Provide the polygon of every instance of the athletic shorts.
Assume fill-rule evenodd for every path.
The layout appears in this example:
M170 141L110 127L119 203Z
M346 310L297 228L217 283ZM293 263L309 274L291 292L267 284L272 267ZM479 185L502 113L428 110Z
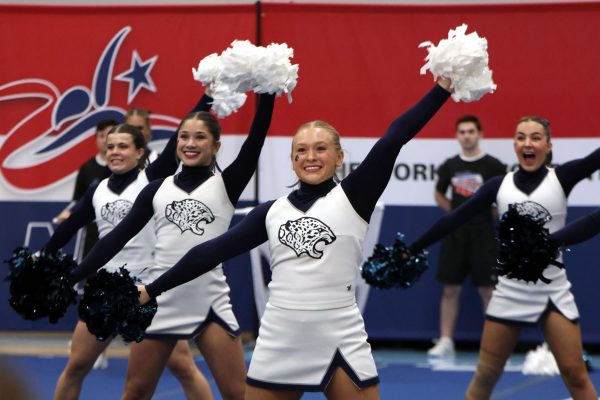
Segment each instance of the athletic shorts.
M471 282L474 287L495 285L497 278L494 272L497 256L497 251L493 228L487 224L471 224L460 227L447 236L442 242L441 246L439 266L436 277L442 284L457 285L463 285L467 275L471 275Z

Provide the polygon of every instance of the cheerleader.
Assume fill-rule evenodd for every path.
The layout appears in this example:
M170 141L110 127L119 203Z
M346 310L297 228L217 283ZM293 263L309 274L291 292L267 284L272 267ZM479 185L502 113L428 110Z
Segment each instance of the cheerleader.
M301 186L288 196L259 205L238 224L222 236L193 248L174 266L148 286L141 288L142 303L152 297L170 296L171 291L161 294L166 291L211 274L218 264L268 241L270 246L272 277L269 302L262 318L260 330L249 368L246 389L246 399L299 399L305 391L322 391L331 399L377 399L379 380L362 318L356 304L355 295L356 272L362 260L361 245L367 230L369 220L378 199L387 185L400 150L433 116L449 97L450 80L443 80L412 108L393 122L386 133L374 146L359 167L337 185L335 175L336 168L342 164L344 155L340 145L339 134L332 126L322 121L307 122L300 127L292 142L291 163Z
M589 377L584 363L578 310L564 269L549 265L544 272L544 276L552 281L548 284L540 281L535 284L517 280L500 277L487 309L480 348L478 368L466 392L466 399L488 399L504 368L506 362L517 342L522 326L539 324L559 367L563 379L573 399L598 399L596 391ZM565 222L567 206L567 198L573 187L600 167L600 148L583 159L573 160L555 168L546 166L546 160L551 154L552 147L549 122L539 117L524 117L519 121L514 138L514 148L519 164L518 170L487 181L467 202L443 217L409 247L412 253L417 252L434 243L481 211L496 203L500 216L507 211L510 204L516 204L530 214L547 218L545 226L551 233L561 228Z
M177 132L177 155L182 163L182 171L176 175L153 181L141 191L129 213L117 227L99 241L73 274L74 282L84 278L107 262L150 221L154 221L156 240L153 260L144 264L149 267L142 281L150 282L169 269L192 247L224 233L229 227L237 201L256 169L260 152L271 120L275 95L260 94L258 107L248 136L234 162L218 174L214 174L221 129L216 117L204 112L188 114L179 125ZM151 398L169 355L178 339L194 339L213 375L224 399L242 399L244 395L245 363L238 325L229 300L229 290L221 265L210 273L159 298L158 310L142 342L132 346L123 399Z
M73 209L69 217L57 227L56 231L44 247L49 252L54 252L63 247L75 235L79 228L96 221L101 237L109 233L127 213L141 189L150 181L173 174L179 165L175 155L176 134L170 139L161 155L142 172L144 156L147 150L145 138L138 128L125 124L111 128L107 137L107 163L112 173L110 177L90 186L82 198ZM75 399L79 397L84 379L93 366L95 361L109 345L110 341L100 342L88 330L86 324L79 320L73 334L70 352L66 367L60 375L54 394L55 399ZM194 399L212 399L210 386L195 364L187 341L180 341L169 359L168 366L171 371L181 383L187 398ZM143 269L153 262L152 254L155 241L152 225L148 224L137 236L127 243L120 253L102 265L111 272L124 265L135 276L143 276ZM204 95L197 107L201 109L209 109L210 96Z

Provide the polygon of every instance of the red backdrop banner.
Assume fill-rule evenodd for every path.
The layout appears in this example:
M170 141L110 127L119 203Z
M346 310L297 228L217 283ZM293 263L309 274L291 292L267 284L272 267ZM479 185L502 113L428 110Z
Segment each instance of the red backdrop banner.
M0 6L0 45L4 60L0 65L0 157L1 183L15 190L41 189L69 176L94 153L92 126L103 117L119 117L130 107L145 107L153 111L155 135L167 134L193 105L203 91L199 83L192 80L191 70L203 56L224 50L233 39L249 39L260 43L286 42L296 50L293 62L300 64L300 79L291 105L279 100L272 127L271 135L290 135L306 120L323 119L335 125L343 136L372 137L380 135L393 118L420 97L433 84L431 76L418 75L427 51L416 47L424 40L438 41L463 22L488 40L491 70L499 89L476 103L449 104L427 125L420 137L451 137L454 120L463 113L477 114L484 122L487 137L510 137L519 116L535 114L548 118L557 137L599 137L600 121L594 116L600 100L600 77L596 71L600 62L600 27L600 4L509 5L487 6L397 6L276 4L262 4L260 19L255 5L223 6L78 7ZM252 116L253 101L223 122L224 133L244 133Z
M385 131L389 122L420 97L432 83L431 75L419 76L427 51L416 46L427 39L435 43L447 37L448 31L464 23L487 39L493 77L498 86L496 93L484 97L480 102L448 105L429 123L419 137L452 137L454 120L461 114L472 113L480 116L484 124L487 137L507 137L512 135L518 118L525 115L542 115L550 120L557 136L600 136L600 121L596 116L600 98L600 52L597 45L600 41L600 3L583 4L468 6L391 6L263 4L263 43L286 41L295 50L296 60L300 65L300 79L289 111L277 113L272 131L276 134L287 134L305 120L323 119L336 126L343 136L376 136Z
M152 111L155 136L173 129L181 117L191 110L203 91L201 85L192 79L192 70L205 55L226 49L234 38L256 40L255 6L245 6L143 7L0 7L0 45L4 54L0 69L0 129L3 141L0 150L0 166L5 183L16 189L35 189L47 186L69 175L95 153L93 126L102 119L122 119L123 112L132 107L143 107ZM241 132L247 129L253 106L251 100L248 105L222 123L227 132Z

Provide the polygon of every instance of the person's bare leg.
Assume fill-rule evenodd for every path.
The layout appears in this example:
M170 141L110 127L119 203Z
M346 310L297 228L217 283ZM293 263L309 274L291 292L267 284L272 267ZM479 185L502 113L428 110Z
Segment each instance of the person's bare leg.
M598 399L598 395L589 377L583 358L583 351L581 341L580 325L571 322L558 312L549 312L542 324L542 326L546 340L556 360L563 380L573 399L577 400Z
M304 392L273 390L268 389L253 387L255 386L246 385L245 392L245 400L296 400L300 399Z
M124 391L122 398L124 400L134 400L151 399L159 379L176 343L176 339L152 339L146 338L139 343L132 343L131 345Z
M239 337L234 338L216 323L210 323L206 328L196 339L196 343L200 351L204 357L209 367L224 400L239 400L244 399L246 372L246 368L241 340Z
M502 374L505 365L517 342L520 332L520 327L486 320L484 324L483 332L480 346L479 359L476 371L472 379L465 395L465 400L484 400L489 399L495 385Z
M93 366L97 358L106 348L111 341L102 342L98 341L95 336L89 332L85 323L79 320L72 336L71 348L67 364L61 374L57 382L54 394L54 399L59 400L65 400L78 399L82 388L83 381Z
M178 340L167 362L167 367L171 372L179 381L183 388L187 400L212 400L213 398L210 386L208 382L195 363L192 352L190 348L187 340Z
M459 302L462 286L458 285L444 285L440 306L440 337L453 338L454 331L456 322L460 307Z

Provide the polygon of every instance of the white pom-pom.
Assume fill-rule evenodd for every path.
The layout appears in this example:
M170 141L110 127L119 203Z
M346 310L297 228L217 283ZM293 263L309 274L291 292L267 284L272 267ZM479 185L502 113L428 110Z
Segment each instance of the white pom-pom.
M465 34L468 26L464 24L453 30L449 30L448 39L442 39L437 46L430 42L422 42L418 47L426 47L428 51L427 62L421 69L420 73L424 75L428 69L436 79L441 76L451 79L453 91L452 97L456 101L463 101L467 102L479 100L484 94L493 92L497 88L492 79L492 72L488 66L487 40L478 36L476 32Z
M256 84L254 91L258 93L267 93L279 95L283 93L287 93L289 102L291 102L291 94L297 83L299 65L296 64L292 65L289 59L293 58L293 49L288 47L286 43L278 44L273 43L266 47L259 53L254 66L254 77Z
M215 82L218 78L221 72L222 66L220 56L216 53L212 53L200 61L197 69L192 69L194 79L201 82L203 86L208 86Z
M221 83L215 85L212 93L213 101L211 108L220 119L228 116L232 113L237 111L245 102L247 98L247 95L233 90L225 84Z
M522 373L526 375L557 375L560 373L555 358L549 350L547 344L543 343L534 350L528 352L523 365Z
M220 56L214 53L206 57L199 63L198 68L192 70L194 78L210 88L213 99L212 110L221 118L228 116L244 104L247 97L245 92L267 93L279 95L286 93L288 97L288 101L291 102L291 93L297 84L298 74L298 64L292 65L289 59L293 57L293 50L285 44L272 44L266 47L258 47L246 40L241 42L237 40L232 42L231 46L222 52Z
M251 90L254 85L253 74L253 66L258 52L257 47L247 40L243 41L236 40L232 42L231 47L221 53L222 71L219 79L233 90L239 92L246 92Z

